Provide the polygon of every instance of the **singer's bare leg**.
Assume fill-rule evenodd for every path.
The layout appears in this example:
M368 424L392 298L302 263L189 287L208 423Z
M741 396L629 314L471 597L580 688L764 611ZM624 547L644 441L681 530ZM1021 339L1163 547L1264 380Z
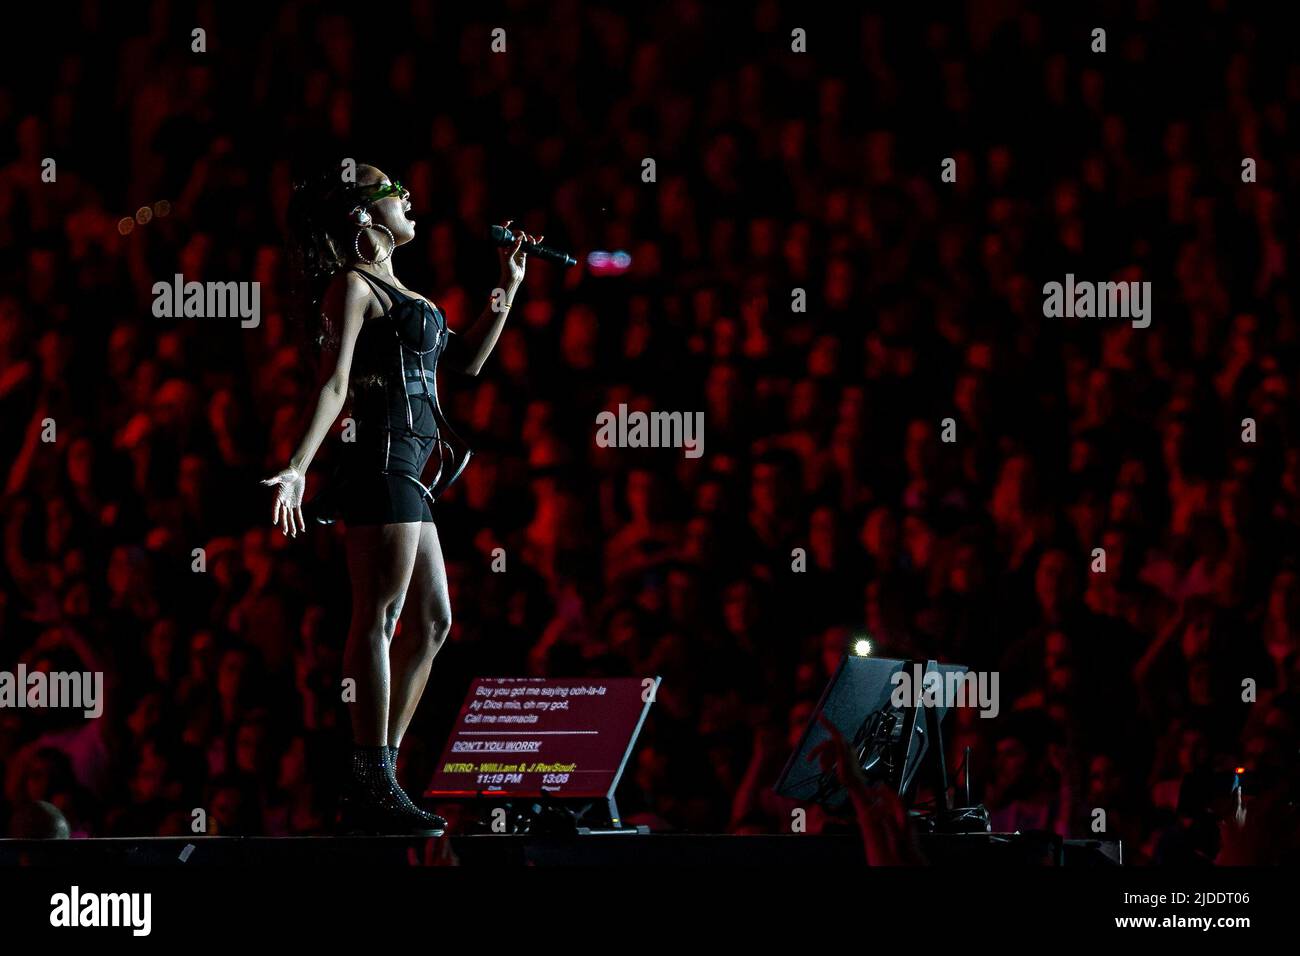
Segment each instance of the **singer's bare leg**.
M392 641L390 654L392 681L387 735L389 746L397 747L412 719L428 680L434 658L445 641L451 627L451 610L445 564L436 527L432 521L420 524L418 547L400 631Z
M421 526L419 521L393 524L349 527L346 535L347 557L352 584L353 606L351 622L343 659L344 677L355 680L356 698L350 707L354 744L364 747L379 747L388 743L388 718L390 702L389 650L393 634L416 560Z

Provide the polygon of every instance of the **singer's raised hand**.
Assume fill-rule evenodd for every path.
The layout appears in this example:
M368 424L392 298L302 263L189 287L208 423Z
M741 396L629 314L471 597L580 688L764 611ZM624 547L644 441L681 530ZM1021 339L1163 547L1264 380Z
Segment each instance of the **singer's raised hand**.
M448 353L448 360L462 371L470 375L478 375L497 342L507 319L514 297L523 281L528 254L523 247L525 243L537 245L544 237L533 237L520 230L511 246L497 246L501 271L498 287L504 292L505 301L503 306L494 290L491 301L473 324L456 338L457 347ZM508 233L513 220L507 220L499 225Z
M544 235L535 237L520 230L513 246L508 249L504 247L497 247L501 265L501 286L506 289L508 298L522 282L525 273L527 254L522 247L525 242L537 245L544 239ZM508 230L513 220L506 220L500 225Z

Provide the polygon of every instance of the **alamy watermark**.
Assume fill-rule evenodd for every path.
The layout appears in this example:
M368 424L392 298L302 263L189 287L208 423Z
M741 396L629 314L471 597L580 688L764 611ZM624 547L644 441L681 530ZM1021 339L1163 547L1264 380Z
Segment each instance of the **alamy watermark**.
M28 671L25 664L19 664L16 672L0 671L0 709L81 709L85 717L95 719L103 714L103 672Z
M1120 318L1131 319L1133 328L1147 328L1151 322L1151 281L1132 281L1106 282L1076 281L1073 273L1067 273L1064 283L1053 281L1043 285L1043 315L1048 318Z
M602 411L596 417L597 430L595 440L599 447L648 448L683 448L685 458L694 459L702 457L704 446L704 415L702 411L693 412L629 411L626 404L619 404L617 411Z
M151 289L154 295L153 316L160 318L239 318L243 328L256 328L260 323L260 283L256 281L244 282L191 281L185 282L182 274L176 273L172 282L162 281L156 282Z
M152 894L147 892L83 892L74 884L67 893L54 893L50 899L50 926L58 928L101 927L115 927L130 928L134 936L148 936L151 932L151 912Z
M894 688L891 694L891 704L896 707L972 707L978 709L982 718L995 718L1000 710L998 672L948 670L944 671L932 670L924 671L922 665L914 664L910 675L905 667L890 676Z

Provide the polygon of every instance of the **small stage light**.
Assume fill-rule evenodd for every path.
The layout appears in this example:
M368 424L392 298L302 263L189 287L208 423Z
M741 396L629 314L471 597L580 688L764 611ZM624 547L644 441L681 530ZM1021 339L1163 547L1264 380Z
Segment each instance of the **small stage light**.
M871 642L866 639L858 639L853 646L853 653L857 656L862 657L869 656L871 652Z
M596 275L616 275L628 271L632 262L630 254L623 250L613 251L596 250L588 254L587 261L590 271Z

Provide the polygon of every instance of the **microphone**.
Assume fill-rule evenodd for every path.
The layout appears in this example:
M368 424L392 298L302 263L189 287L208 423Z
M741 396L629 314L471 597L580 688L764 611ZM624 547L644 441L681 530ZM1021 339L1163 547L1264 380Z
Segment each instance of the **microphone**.
M576 265L577 260L564 252L525 241L520 248L529 255L565 266L571 266ZM495 245L505 247L512 247L519 237L504 226L493 225L488 229L489 238Z

